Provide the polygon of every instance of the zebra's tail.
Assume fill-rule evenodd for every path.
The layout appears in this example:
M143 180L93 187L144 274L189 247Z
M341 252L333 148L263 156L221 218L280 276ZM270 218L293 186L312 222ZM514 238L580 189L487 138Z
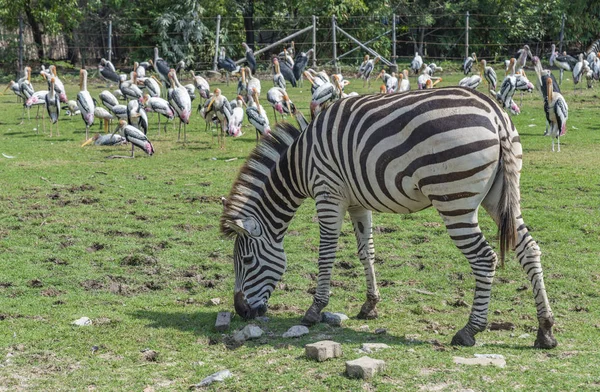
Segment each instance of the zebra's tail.
M499 205L499 218L500 266L503 267L506 254L508 250L514 249L517 243L517 215L520 210L519 171L520 165L519 159L513 150L512 138L507 129L505 133L500 135L501 154L500 167L502 175L502 190Z

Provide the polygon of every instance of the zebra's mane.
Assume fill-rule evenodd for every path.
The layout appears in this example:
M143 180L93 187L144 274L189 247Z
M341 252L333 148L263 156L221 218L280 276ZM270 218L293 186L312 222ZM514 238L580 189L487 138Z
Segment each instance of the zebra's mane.
M290 124L286 122L276 124L274 131L270 133L270 137L263 138L250 154L246 162L241 168L236 179L233 184L229 195L224 202L224 209L220 221L220 231L226 237L231 237L236 233L225 222L241 218L241 213L248 196L248 191L255 188L256 182L265 182L266 174L288 148L299 136L301 131Z

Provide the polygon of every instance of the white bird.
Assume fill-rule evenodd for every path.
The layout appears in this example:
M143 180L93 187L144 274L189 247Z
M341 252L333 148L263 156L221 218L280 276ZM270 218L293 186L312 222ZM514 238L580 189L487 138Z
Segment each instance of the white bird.
M432 63L428 65L428 71L430 75L431 76L435 76L433 75L437 72L443 72L443 68L438 66L434 63Z
M388 80L391 76L390 74L386 73L385 69L382 69L378 75L377 75L375 80L378 80L380 77L385 85L386 84Z
M113 120L115 116L114 116L107 110L99 106L96 106L94 110L94 117L102 120L101 127L102 129L102 122L104 125L104 131L106 132L108 131L109 123Z
M181 128L182 122L184 125L184 144L186 141L186 125L189 124L191 113L191 99L188 92L179 82L174 69L171 69L168 76L173 87L169 95L169 102L171 106L175 111L180 119L178 135L178 142L180 139Z
M560 56L556 50L555 44L552 44L551 55L549 60L550 66L554 66L554 65L558 67L560 71L560 84L562 84L563 75L564 71L572 71L577 63L577 59L569 55L564 54Z
M568 106L562 95L553 91L551 78L547 78L546 87L547 85L547 99L545 102L544 109L546 114L547 124L546 131L543 136L552 136L552 151L554 151L554 138L557 138L558 148L558 152L560 152L560 136L563 136L567 132L566 124L568 117Z
M244 112L243 107L244 103L242 95L238 95L236 100L236 104L232 111L229 122L228 131L229 135L235 137L239 137L243 135L241 130L242 124L244 117Z
M257 95L260 96L261 90L261 83L259 79L253 76L251 71L250 71L249 67L246 67L245 71L247 74L248 79L247 84L247 91L248 96L252 96L255 91Z
M62 108L67 110L66 111L65 113L69 116L74 116L80 114L80 110L79 112L77 101L73 100L69 100L67 103L66 107L64 107Z
M123 94L126 100L133 99L137 100L143 96L141 89L137 85L137 76L136 72L131 72L130 76L130 80L121 80L119 84L119 88Z
M583 53L579 54L579 61L577 62L573 68L572 72L573 76L573 81L574 85L577 85L583 76L584 70L584 66L585 66L584 62Z
M209 98L210 92L210 87L208 82L206 79L199 75L195 75L194 71L192 69L191 73L194 80L194 84L201 98L205 100Z
M480 62L480 71L488 85L488 89L495 90L497 85L497 75L495 71L491 66L487 66L487 61L483 59Z
M421 57L418 52L415 52L415 56L411 62L410 67L413 72L414 75L418 74L423 64L423 61Z
M516 68L516 72L518 72L525 67L526 63L528 57L531 58L531 51L528 45L524 45L524 47L518 51L519 56L518 57L515 64Z
M473 53L463 61L463 69L464 75L468 75L471 71L473 64L477 63L477 58L475 53Z
M159 97L151 97L147 94L142 98L142 102L145 107L147 112L154 112L158 114L158 133L160 136L160 119L162 115L168 119L166 120L171 120L175 117L175 113L174 109L170 106L169 102ZM166 131L166 123L165 125L165 133Z
M127 120L127 106L125 105L120 104L112 107L112 109L109 109L116 117L120 119Z
M285 89L278 87L274 87L269 89L267 93L267 101L272 105L275 121L277 121L277 111L282 117L284 113L291 114L292 110L290 106L290 102L289 97Z
M134 150L135 146L141 149L147 154L151 156L155 152L152 143L148 139L146 135L138 129L132 126L127 124L126 120L120 120L118 128L116 129L114 133L118 131L122 132L124 137L126 141L132 144L131 158L134 158Z
M99 95L99 97L102 103L107 109L112 110L113 107L119 104L119 102L115 96L109 91L107 90L103 90Z
M285 90L286 88L286 83L285 79L281 73L280 68L279 61L275 56L273 59L274 74L273 77L273 82L275 87L278 87Z
M220 130L218 134L220 148L224 148L225 142L224 137L227 130L228 130L231 119L231 116L233 111L227 98L221 94L221 90L217 88L214 91L214 93L210 100L210 102L206 109L206 112L214 111L219 121L220 125Z
M32 106L37 106L38 110L36 114L36 120L38 120L38 124L36 128L37 132L39 128L39 114L41 106L45 105L45 99L48 93L48 90L38 90L33 93L26 101L24 107L29 111ZM42 111L42 122L45 132L45 122L44 111Z
M477 88L480 84L482 80L481 76L479 75L471 75L473 76L468 76L464 78L459 81L459 86L473 89L477 89Z
M94 113L95 105L93 100L90 94L87 90L87 71L84 69L80 69L80 91L77 95L77 99L78 105L82 118L86 125L86 134L85 139L87 140L89 137L89 127L94 124Z
M389 93L394 93L398 91L399 84L398 79L395 72L392 72L391 76L388 79L386 83L386 91L389 95Z
M269 136L271 131L270 127L269 120L264 109L260 104L258 100L258 95L255 91L250 98L247 106L246 113L249 123L255 127L257 134L257 142L259 138L259 134L264 137Z
M402 73L398 75L399 79L399 86L398 91L401 92L409 91L410 89L410 83L408 75L408 69L407 71L406 69L402 71Z
M144 108L138 100L129 100L127 107L127 118L128 124L135 127L141 130L146 136L148 129L148 120L146 112Z
M23 98L24 103L23 108L22 122L23 124L27 100L33 95L35 91L33 86L31 83L31 69L28 65L25 69L25 76L19 80L18 84L20 93ZM28 117L30 120L30 114L28 109Z
M54 136L52 133L53 125L56 124L56 130L57 136L60 136L58 125L58 122L61 108L59 94L55 90L55 82L56 80L53 76L50 80L50 87L48 93L45 97L45 102L47 111L51 122L50 127L50 137Z
M359 69L359 75L363 80L363 89L367 83L370 88L370 76L376 65L380 59L380 57L376 55L375 59L369 59L369 55L365 55L364 60Z
M159 57L158 47L154 47L154 59L149 61L163 83L167 88L171 88L171 83L170 79L168 75L170 71L170 68L167 62L163 59Z
M161 84L159 80L153 75L151 77L147 77L142 79L143 85L146 89L151 97L160 97L161 95ZM140 80L139 76L137 80Z

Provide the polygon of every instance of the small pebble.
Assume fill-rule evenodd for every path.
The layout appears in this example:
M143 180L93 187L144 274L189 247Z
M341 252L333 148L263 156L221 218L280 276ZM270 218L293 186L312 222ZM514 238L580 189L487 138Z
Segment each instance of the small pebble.
M79 319L72 322L71 324L79 326L87 326L92 325L92 321L90 318L86 317L83 317Z

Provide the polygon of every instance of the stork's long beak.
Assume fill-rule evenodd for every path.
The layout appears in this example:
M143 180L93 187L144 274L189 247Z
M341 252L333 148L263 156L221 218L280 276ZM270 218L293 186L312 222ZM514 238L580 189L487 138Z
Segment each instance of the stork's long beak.
M90 138L84 142L81 146L82 147L84 147L92 143L93 142L93 138L94 137Z
M163 85L161 81L154 75L152 75L151 78L152 78L158 83L160 87L163 87Z
M210 101L206 109L206 112L209 112L215 100L215 97L213 96Z
M285 97L286 107L287 105L288 111L290 114L292 113L290 103L289 97L287 94L283 97Z
M312 85L314 85L314 81L312 76L308 71L304 71L304 73L303 73L305 77L311 84Z
M432 83L432 87L441 82L442 82L442 78L439 78L439 79Z
M11 87L11 83L12 81L10 82L9 83L3 91L2 94L3 94Z

